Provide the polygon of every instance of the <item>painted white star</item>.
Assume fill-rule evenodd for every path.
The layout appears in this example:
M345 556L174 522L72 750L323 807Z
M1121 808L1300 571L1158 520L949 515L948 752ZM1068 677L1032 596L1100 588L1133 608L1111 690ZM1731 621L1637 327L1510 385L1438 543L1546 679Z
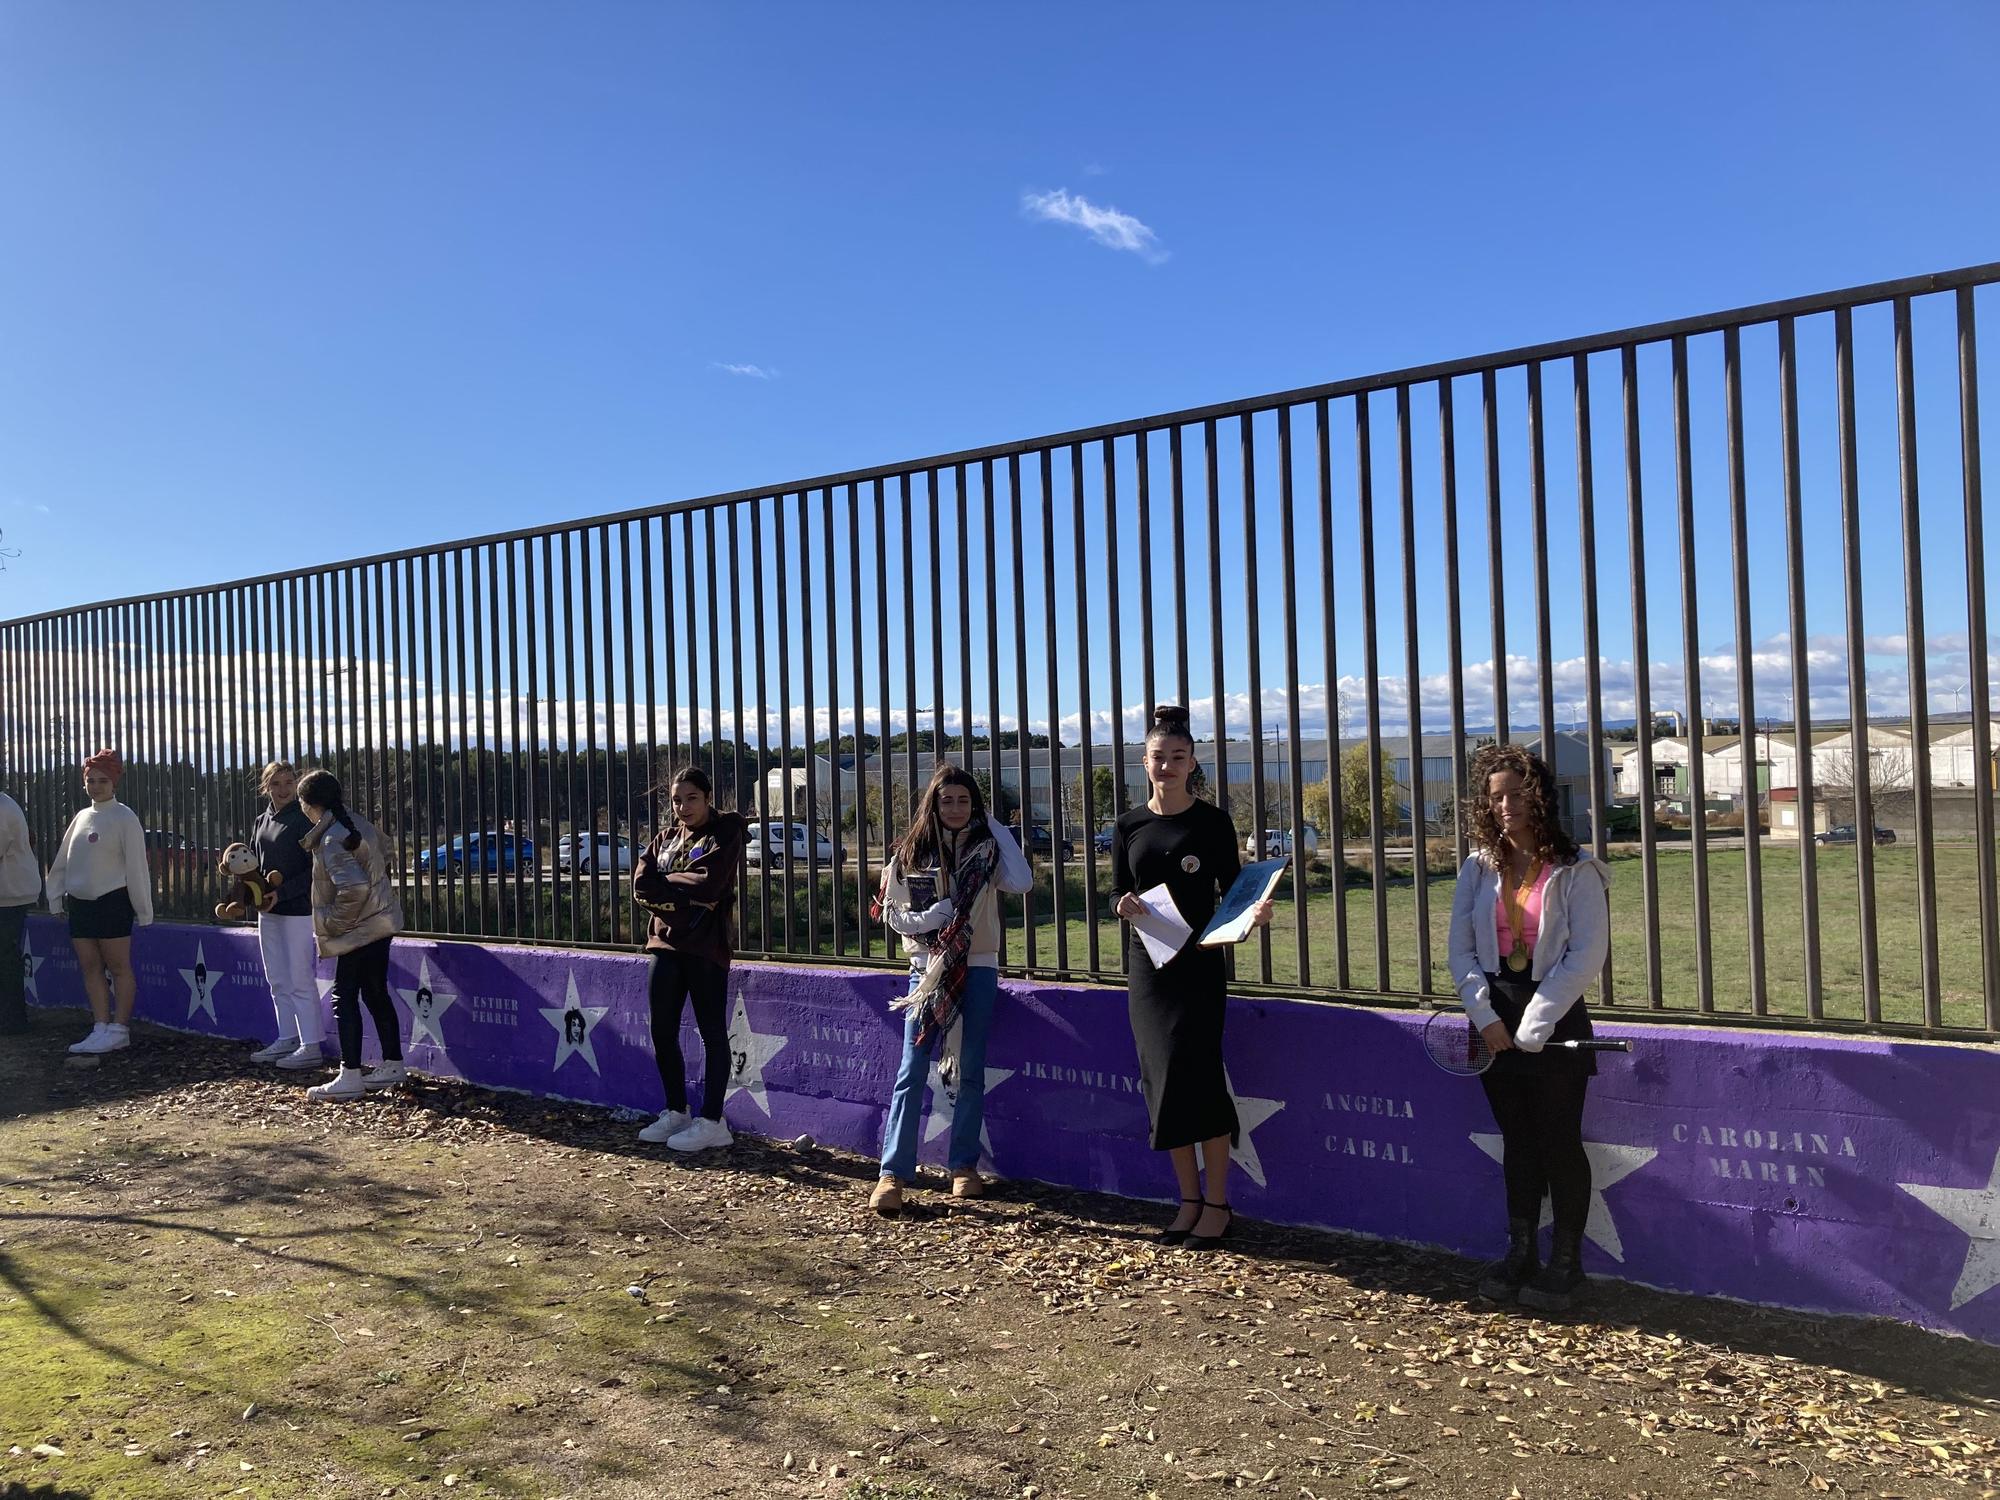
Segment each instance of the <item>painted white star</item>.
M210 1021L219 1024L214 1006L213 989L218 977L206 964L204 946L198 942L195 967L178 971L189 988L189 1004L186 1019L192 1020L197 1013L205 1011Z
M768 1120L771 1116L763 1068L789 1043L784 1035L759 1033L752 1028L743 996L740 990L735 998L729 1030L729 1041L732 1063L728 1097L733 1098L738 1091L747 1092Z
M412 1048L422 1044L426 1037L441 1053L446 1048L440 1029L442 1016L459 997L433 988L426 955L421 961L417 988L396 990L411 1014L412 1027L409 1043Z
M1996 1152L1985 1187L1958 1188L1898 1182L1898 1186L1967 1235L1966 1258L1953 1290L1950 1307L1953 1311L2000 1283L2000 1148Z
M940 1059L934 1059L930 1065L928 1082L929 1096L929 1109L925 1119L922 1141L927 1144L950 1131L957 1103L957 1088L944 1083L940 1071ZM1016 1070L989 1067L984 1068L986 1094L990 1095L994 1088L1015 1074ZM988 1125L982 1117L980 1140L982 1162L991 1159L991 1145Z
M540 1012L557 1032L557 1047L551 1071L559 1071L564 1062L572 1055L581 1056L594 1073L601 1074L591 1037L595 1027L609 1012L609 1007L581 1005L574 975L573 970L568 975L565 1005L560 1007L541 1007ZM572 1041L569 1034L569 1018L572 1012L582 1017L583 1036L581 1040Z
M23 964L23 980L25 992L39 1002L37 974L45 959L34 954L31 948L24 947L22 956Z
M1233 1162L1261 1189L1268 1186L1263 1166L1253 1138L1253 1131L1285 1107L1285 1101L1238 1095L1225 1068L1225 1085L1229 1092L1238 1116L1240 1136L1232 1151Z
M1591 1193L1584 1234L1618 1262L1623 1262L1622 1241L1604 1195L1604 1190L1644 1166L1659 1154L1656 1148L1586 1141L1584 1146L1591 1168ZM1469 1139L1498 1164L1504 1161L1503 1138L1497 1134L1472 1133ZM1544 1198L1539 1225L1546 1226L1552 1222L1553 1212L1550 1202Z

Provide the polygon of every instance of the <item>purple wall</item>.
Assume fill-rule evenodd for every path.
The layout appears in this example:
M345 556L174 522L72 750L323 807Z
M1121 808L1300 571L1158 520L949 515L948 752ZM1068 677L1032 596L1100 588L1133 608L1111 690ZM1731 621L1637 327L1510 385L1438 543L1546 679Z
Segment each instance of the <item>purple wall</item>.
M1589 1270L1657 1286L1779 1305L1894 1317L2000 1344L2000 1056L1993 1048L1607 1024L1634 1051L1604 1059L1585 1121L1596 1184L1586 1246ZM1498 1144L1477 1083L1437 1073L1419 1047L1420 1017L1360 1008L1236 1000L1228 1024L1229 1071L1246 1132L1231 1197L1245 1214L1481 1253L1501 1236ZM398 940L392 976L414 1067L471 1081L650 1111L662 1106L648 1035L641 956ZM1145 1114L1120 990L1006 982L989 1053L987 1118L991 1167L1000 1174L1164 1200L1172 1182L1164 1160L1144 1146ZM777 1138L808 1132L826 1144L871 1154L877 1147L901 1032L887 1005L902 983L895 973L741 965L733 978L731 1124ZM179 1029L268 1040L275 1028L251 929L154 926L136 940L143 1018ZM31 996L43 1005L81 1005L78 969L59 922L38 917L29 928ZM581 1008L588 1033L579 1047L564 1042L564 1014ZM412 1033L412 1008L421 989L431 991L429 1024ZM927 1116L925 1160L940 1161L944 1143ZM700 1055L690 1016L682 1043L691 1060Z

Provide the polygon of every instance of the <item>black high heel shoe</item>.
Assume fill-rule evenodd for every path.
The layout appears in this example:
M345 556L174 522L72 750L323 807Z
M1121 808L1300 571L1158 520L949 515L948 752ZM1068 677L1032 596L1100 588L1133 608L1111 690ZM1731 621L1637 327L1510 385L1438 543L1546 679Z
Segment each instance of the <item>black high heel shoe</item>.
M1216 1204L1203 1199L1204 1208L1217 1208L1228 1214L1221 1232L1211 1236L1189 1233L1181 1243L1189 1250L1206 1251L1219 1247L1233 1225L1233 1208L1226 1203Z
M1171 1247L1182 1245L1188 1238L1192 1229L1192 1225L1187 1229L1178 1230L1170 1228L1159 1231L1155 1237L1157 1243ZM1200 1199L1183 1199L1179 1200L1182 1206L1204 1202Z

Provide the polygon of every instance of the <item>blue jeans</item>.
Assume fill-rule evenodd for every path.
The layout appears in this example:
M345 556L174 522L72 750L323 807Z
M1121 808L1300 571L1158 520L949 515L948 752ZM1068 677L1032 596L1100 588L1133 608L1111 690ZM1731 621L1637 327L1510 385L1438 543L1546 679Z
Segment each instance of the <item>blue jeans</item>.
M960 1050L961 1071L956 1088L944 1091L953 1108L947 1162L953 1172L976 1169L981 1153L987 1043L997 996L997 969L968 966L959 1024L963 1032ZM919 1146L918 1133L933 1057L931 1050L917 1048L914 1040L919 1017L913 1010L906 1021L901 1062L890 1102L881 1163L881 1174L908 1181L915 1173ZM913 991L922 977L920 972L911 975L910 987Z

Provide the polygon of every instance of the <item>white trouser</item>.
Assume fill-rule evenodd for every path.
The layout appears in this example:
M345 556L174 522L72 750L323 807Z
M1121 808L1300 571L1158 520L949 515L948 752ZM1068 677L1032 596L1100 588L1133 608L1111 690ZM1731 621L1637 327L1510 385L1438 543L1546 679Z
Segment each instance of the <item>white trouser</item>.
M303 1044L318 1044L323 1038L322 1009L316 981L316 948L311 915L281 916L262 914L258 920L259 946L277 1017L278 1037L297 1035Z

